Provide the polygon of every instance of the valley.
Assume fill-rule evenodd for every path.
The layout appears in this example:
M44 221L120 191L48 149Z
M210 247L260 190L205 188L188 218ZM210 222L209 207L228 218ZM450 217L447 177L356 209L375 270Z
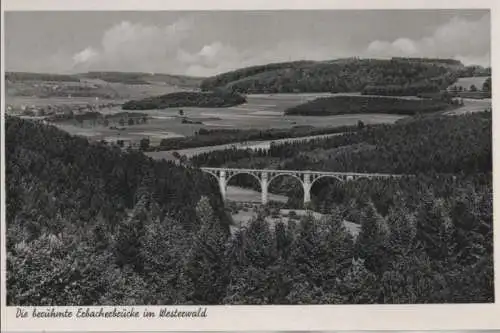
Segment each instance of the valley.
M345 304L402 303L489 302L493 301L492 106L486 78L464 77L467 67L452 59L357 59L281 63L245 68L206 78L137 73L91 72L68 76L10 74L6 91L6 182L7 204L10 304L160 304ZM396 175L392 177L311 178L312 171ZM207 175L205 167L259 170L219 177ZM474 82L482 92L449 90L457 82L464 86ZM271 179L264 170L296 170ZM25 289L44 278L52 288Z

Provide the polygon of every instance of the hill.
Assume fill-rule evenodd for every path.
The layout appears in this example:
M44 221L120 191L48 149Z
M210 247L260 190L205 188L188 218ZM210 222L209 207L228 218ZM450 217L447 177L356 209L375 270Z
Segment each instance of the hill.
M249 67L217 75L206 79L201 82L201 90L213 90L217 88L221 88L241 93L277 93L310 92L362 92L366 87L394 85L402 87L397 95L413 95L420 92L438 91L445 88L455 81L464 66L456 60L436 59L394 58L390 60L349 58L329 61L302 61L279 63ZM395 93L389 90L383 94L390 95Z
M198 88L203 78L197 77L156 73L126 72L107 71L99 72L94 71L85 73L69 74L35 73L25 72L5 72L5 79L12 82L29 81L67 82L79 82L83 80L94 79L101 80L110 83L120 83L134 85L157 84L172 85L181 88Z
M245 98L239 94L215 92L211 93L203 92L177 92L138 100L132 100L127 102L122 105L122 109L127 110L140 110L163 109L173 107L226 107L238 105L246 102Z
M51 74L45 73L39 73L17 72L5 72L5 80L13 82L22 81L43 81L66 82L80 82L80 78L76 75Z
M98 79L112 83L137 84L160 84L176 86L180 88L198 88L203 78L178 75L173 75L158 73L123 72L90 72L78 74L78 77L90 79Z
M162 74L107 72L93 72L67 75L32 73L6 72L6 95L10 103L17 104L44 104L49 103L51 98L60 99L66 99L70 103L71 99L81 99L92 103L93 98L119 101L144 98L179 91L188 91L199 90L200 78ZM23 97L27 97L28 101L24 101Z
M126 152L100 144L90 144L87 140L72 136L53 127L10 117L6 118L6 173L7 212L8 290L8 304L66 305L75 304L124 304L120 293L125 292L129 300L133 298L126 290L139 281L131 276L132 272L162 272L157 266L155 271L146 251L160 240L164 251L168 237L181 234L185 242L200 230L201 223L214 223L212 227L223 236L228 234L228 220L217 192L217 186L198 170L182 168L166 162L155 162L140 153ZM168 303L168 297L158 294L158 298Z

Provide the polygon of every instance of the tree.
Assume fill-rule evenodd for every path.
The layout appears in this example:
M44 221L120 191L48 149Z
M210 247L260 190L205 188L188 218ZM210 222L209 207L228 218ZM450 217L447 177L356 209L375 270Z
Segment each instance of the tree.
M188 160L186 155L182 155L181 157L180 155L179 162L182 165L186 164Z
M388 243L390 232L386 221L377 211L373 203L369 202L362 213L361 220L361 230L358 236L356 244L356 251L360 258L364 259L364 263L367 269L375 273L381 273L385 270L387 263L387 259Z
M128 124L129 126L133 126L135 123L134 124L134 119L133 118L129 118L128 120Z
M163 222L158 218L153 218L145 225L145 232L141 240L141 254L144 264L144 278L147 283L147 288L152 296L151 302L154 304L172 304L185 302L188 291L181 288L181 278L184 265L184 256L191 247L191 235L183 228L182 224L177 221L167 217Z
M181 115L181 117L184 116L184 112L183 109L179 109L178 113L180 117Z
M122 118L120 118L119 123L120 126L124 126L125 124L125 120Z
M482 87L482 91L486 92L491 93L491 77L488 77L484 82Z
M140 149L144 151L148 150L148 149L150 146L150 139L148 138L142 138L140 141Z
M416 220L417 222L417 230L416 237L417 245L424 249L429 257L436 262L447 260L455 249L455 245L453 241L453 223L449 215L449 211L445 204L444 200L440 198L435 198L433 194L429 193L423 197L422 203L417 212Z
M129 217L119 223L117 230L117 234L113 246L116 259L116 264L120 267L129 266L138 272L142 272L143 266L143 260L141 254L141 237L143 237L145 230L145 224L150 218L149 214L144 207L144 202L139 201L134 207Z
M476 92L478 90L476 86L473 84L472 84L469 89L471 92Z
M417 224L415 215L410 212L404 205L397 208L391 208L387 219L388 225L390 229L389 244L392 253L396 255L399 254L403 255L408 253L415 245L416 232Z
M376 280L376 276L365 267L365 261L362 259L352 259L351 265L347 273L341 281L339 287L339 291L343 298L343 303L352 304L372 304L378 302L378 288Z
M225 259L225 248L227 236L220 223L215 217L213 213L213 209L207 197L202 197L198 203L196 209L200 225L199 229L193 237L193 246L187 254L183 271L182 283L185 289L188 302L195 304L220 304L224 296L228 281L229 271Z
M264 217L261 215L249 222L248 229L238 231L230 244L226 253L230 264L231 270L230 281L227 287L226 293L225 302L232 304L272 304L278 299L283 299L288 293L288 284L286 280L287 274L281 270L282 266L277 264L277 254L274 238Z
M24 306L61 305L73 306L82 305L92 305L96 303L95 295L99 295L109 288L107 281L103 278L103 273L113 267L109 251L97 251L92 244L92 240L81 234L63 235L57 236L51 233L43 233L40 237L30 242L24 242L17 244L9 254L7 260L7 304Z

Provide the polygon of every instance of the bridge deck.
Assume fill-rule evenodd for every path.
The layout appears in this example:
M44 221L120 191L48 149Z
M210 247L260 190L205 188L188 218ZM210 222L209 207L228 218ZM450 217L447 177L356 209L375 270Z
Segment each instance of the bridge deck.
M371 173L365 173L343 172L315 171L303 170L291 170L269 169L261 169L227 168L202 167L200 169L208 171L223 171L246 172L257 172L280 173L293 173L308 174L345 176L359 176L382 177L402 177L409 176L411 175L397 174Z

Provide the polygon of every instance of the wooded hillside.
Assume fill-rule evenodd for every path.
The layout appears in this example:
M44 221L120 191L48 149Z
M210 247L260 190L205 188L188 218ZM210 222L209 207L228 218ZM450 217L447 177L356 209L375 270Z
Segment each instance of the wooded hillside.
M201 84L202 90L213 90L217 88L221 88L241 93L271 93L316 92L362 92L365 88L370 91L375 87L384 87L388 85L400 87L398 91L393 88L385 89L384 95L413 95L421 92L438 91L444 89L456 80L463 65L455 60L437 59L428 59L420 60L416 59L396 58L389 60L383 60L350 58L330 61L304 61L270 64L262 66L255 66L236 70L205 79Z

